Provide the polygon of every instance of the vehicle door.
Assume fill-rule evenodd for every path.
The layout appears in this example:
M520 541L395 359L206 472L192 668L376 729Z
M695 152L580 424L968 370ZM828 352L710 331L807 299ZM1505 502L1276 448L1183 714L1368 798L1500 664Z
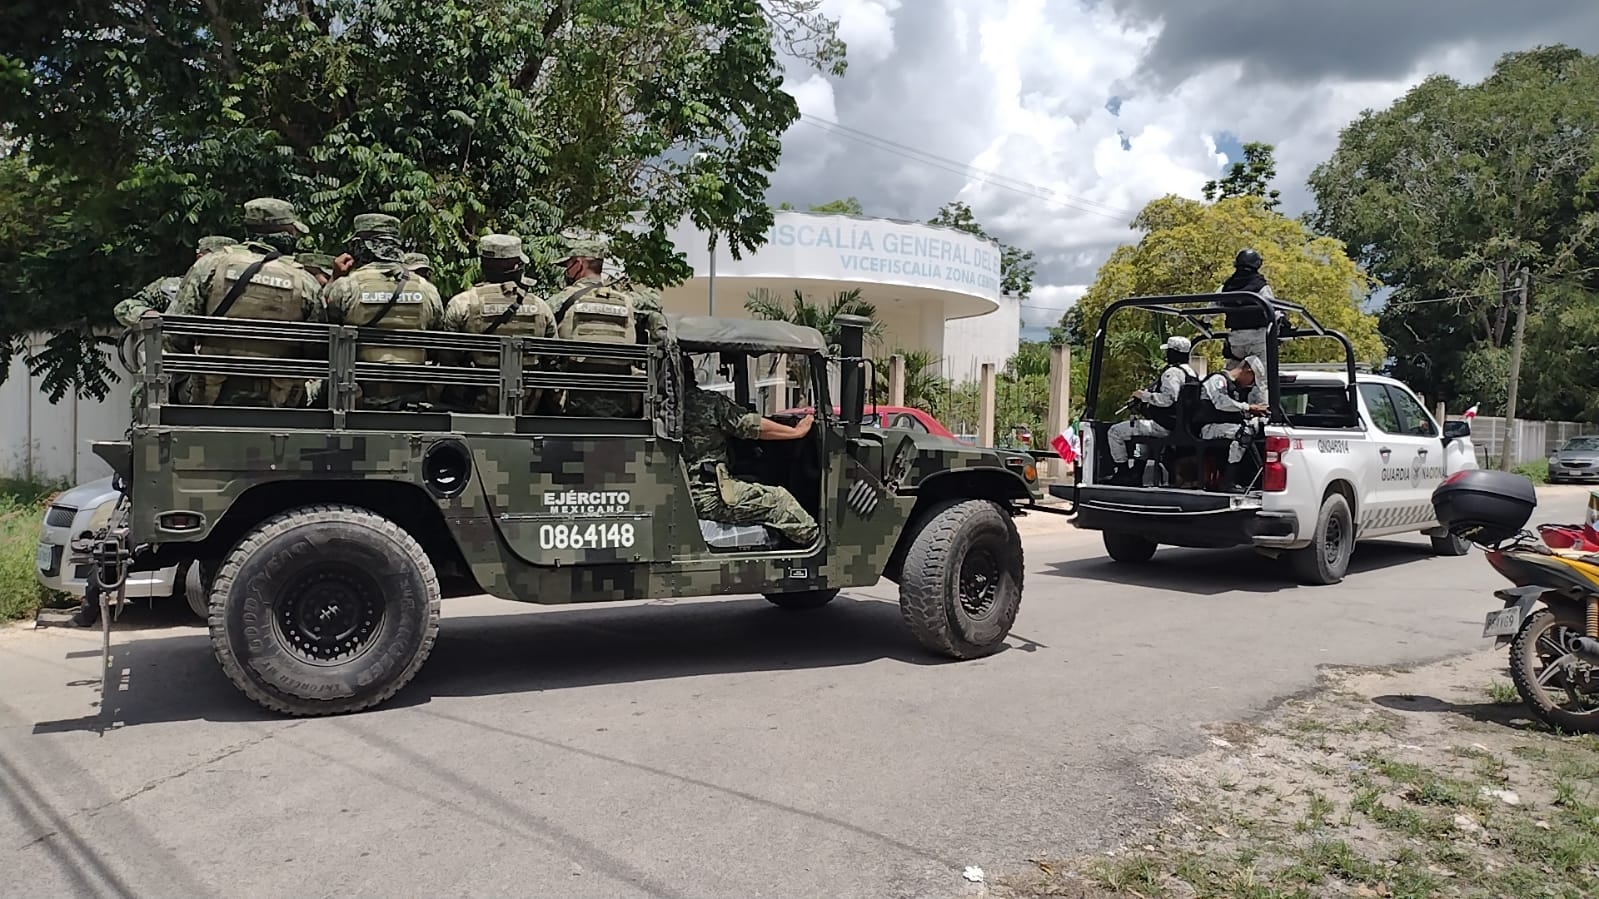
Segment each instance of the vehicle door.
M1433 492L1442 482L1448 472L1446 449L1443 444L1441 427L1421 402L1406 386L1395 383L1384 384L1392 400L1407 436L1420 440L1413 463L1406 508L1408 513L1401 518L1401 527L1427 526L1437 522L1431 499Z
M1367 492L1359 513L1362 536L1376 536L1413 530L1433 520L1430 495L1441 475L1423 490L1422 469L1435 467L1441 472L1442 452L1435 426L1417 401L1405 391L1395 391L1382 382L1364 382L1357 386L1368 425L1368 438L1361 451L1366 454Z

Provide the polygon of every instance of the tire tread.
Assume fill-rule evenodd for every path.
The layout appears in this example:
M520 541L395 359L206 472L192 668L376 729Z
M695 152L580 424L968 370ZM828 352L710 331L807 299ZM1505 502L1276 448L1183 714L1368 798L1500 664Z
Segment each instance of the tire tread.
M960 526L967 516L988 513L995 514L1004 520L1023 575L1025 568L1022 546L1011 517L990 500L965 500L952 502L931 511L923 521L922 528L912 540L906 557L900 592L901 613L916 639L926 648L954 659L967 660L991 654L992 650L970 644L956 635L948 619L944 586L953 545ZM1002 611L1004 631L1008 632L1019 610L1019 600Z

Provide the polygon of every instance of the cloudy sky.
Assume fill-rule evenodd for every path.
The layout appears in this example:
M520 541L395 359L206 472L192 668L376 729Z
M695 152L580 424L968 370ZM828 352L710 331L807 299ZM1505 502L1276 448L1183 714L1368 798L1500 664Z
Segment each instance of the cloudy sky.
M856 195L868 214L924 220L951 198L969 202L991 234L1037 252L1040 272L1023 324L1034 338L1081 294L1113 247L1134 238L1126 222L1144 203L1167 192L1196 197L1249 139L1274 143L1285 212L1295 215L1309 207L1305 178L1335 148L1339 129L1366 108L1383 108L1432 72L1477 81L1505 51L1561 42L1599 53L1599 0L1004 0L822 0L849 46L849 72L838 80L796 67L787 82L805 117L790 130L771 196L801 206Z

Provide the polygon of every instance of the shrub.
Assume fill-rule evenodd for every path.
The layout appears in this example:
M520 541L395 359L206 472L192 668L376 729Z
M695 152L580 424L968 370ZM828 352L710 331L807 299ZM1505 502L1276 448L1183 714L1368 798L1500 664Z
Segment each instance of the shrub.
M37 579L35 560L43 512L49 500L58 490L58 486L11 479L0 480L0 622L31 616L52 594Z
M1528 478L1537 484L1548 483L1548 459L1537 459L1515 466L1513 472Z

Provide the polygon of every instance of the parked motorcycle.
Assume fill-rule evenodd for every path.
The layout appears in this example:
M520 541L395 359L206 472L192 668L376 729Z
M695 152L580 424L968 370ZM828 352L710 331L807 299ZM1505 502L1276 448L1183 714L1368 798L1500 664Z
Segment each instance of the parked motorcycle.
M1504 606L1487 614L1483 636L1496 638L1496 646L1510 645L1509 658L1512 678L1523 701L1545 723L1569 732L1599 733L1599 554L1595 554L1594 508L1587 525L1541 525L1537 536L1524 528L1538 502L1532 482L1522 476L1500 471L1467 470L1450 477L1435 490L1432 501L1439 521L1453 533L1482 547L1491 566L1515 586L1495 593Z

